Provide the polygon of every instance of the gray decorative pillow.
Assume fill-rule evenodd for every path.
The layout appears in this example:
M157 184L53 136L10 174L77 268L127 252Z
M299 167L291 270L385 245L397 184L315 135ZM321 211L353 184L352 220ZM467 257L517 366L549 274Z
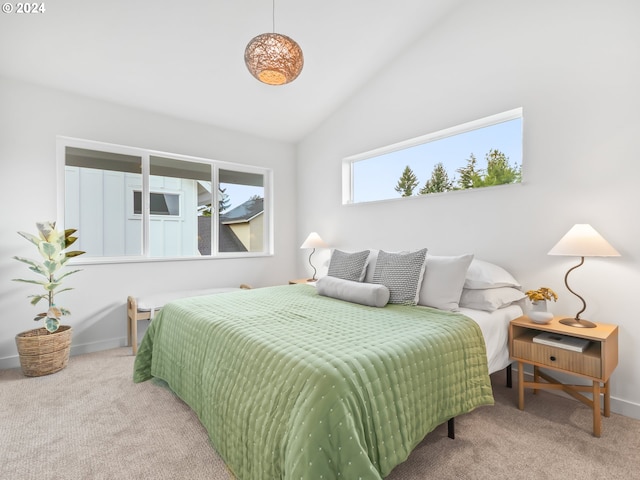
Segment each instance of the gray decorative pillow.
M414 252L406 253L389 253L382 250L379 251L373 278L373 283L385 285L389 289L390 295L389 303L397 304L416 305L418 301L419 293L425 270L427 248L425 248Z
M378 252L380 250L372 249L371 248L370 252L365 269L365 277L363 281L367 283L373 283L373 275L374 275Z
M352 281L361 282L364 278L366 270L365 269L366 264L369 254L369 250L352 253L348 253L335 249L332 254L327 274L330 276Z
M329 276L326 276L319 279L316 285L318 294L354 303L375 307L383 307L387 304L390 295L388 289L384 285L358 282L346 280Z

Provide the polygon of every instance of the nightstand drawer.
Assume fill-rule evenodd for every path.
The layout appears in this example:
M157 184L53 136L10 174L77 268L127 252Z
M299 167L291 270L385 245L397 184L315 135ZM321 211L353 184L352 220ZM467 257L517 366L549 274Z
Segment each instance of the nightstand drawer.
M510 355L514 358L540 365L552 367L570 372L595 378L602 378L602 365L599 342L593 342L582 352L577 352L569 350L536 343L532 341L533 334L527 333L513 340L513 350Z

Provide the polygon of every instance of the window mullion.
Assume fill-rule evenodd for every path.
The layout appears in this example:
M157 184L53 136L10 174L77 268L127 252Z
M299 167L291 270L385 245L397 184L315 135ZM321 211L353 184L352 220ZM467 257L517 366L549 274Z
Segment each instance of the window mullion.
M220 187L219 182L219 165L213 163L212 168L212 186L211 190L212 200L211 198L212 204L211 212L212 210L211 233L211 255L216 257L219 253L219 228L220 216L219 208L220 196L219 191Z
M274 237L273 220L273 178L271 174L264 173L264 214L265 216L263 232L263 245L266 245L269 253L273 254Z
M150 257L150 177L149 179L150 171L150 156L147 152L142 155L142 243L143 241L142 250L142 255L146 257Z

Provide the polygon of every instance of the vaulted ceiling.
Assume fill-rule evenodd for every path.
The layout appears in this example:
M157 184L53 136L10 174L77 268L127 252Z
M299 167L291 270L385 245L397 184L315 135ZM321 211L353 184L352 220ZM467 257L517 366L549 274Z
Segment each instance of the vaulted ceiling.
M251 76L244 65L244 49L249 40L258 34L272 31L272 0L112 0L103 2L82 0L55 0L42 2L46 10L42 13L21 14L13 13L0 15L0 75L187 119L290 142L298 141L315 128L363 85L384 69L413 42L424 35L464 0L275 0L275 30L296 39L304 51L305 63L302 73L293 83L282 86L265 86Z

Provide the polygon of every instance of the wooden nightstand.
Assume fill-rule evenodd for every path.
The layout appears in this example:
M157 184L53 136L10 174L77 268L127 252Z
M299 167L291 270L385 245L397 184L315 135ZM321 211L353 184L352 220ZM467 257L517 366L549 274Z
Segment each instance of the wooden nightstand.
M518 362L518 408L524 410L524 388L534 388L534 393L539 389L560 389L593 409L593 435L599 437L601 433L600 395L604 396L604 416L610 416L610 390L609 379L618 362L618 326L598 323L595 328L578 328L559 324L560 317L554 317L549 324L536 324L527 317L523 316L510 322L509 331L509 348L511 358ZM549 332L589 340L589 344L584 351L580 352L533 342L533 337L543 332ZM593 385L574 385L564 384L544 372L540 371L540 367L570 374L591 380ZM524 364L534 365L534 382L524 381ZM592 392L593 401L585 396L578 392Z
M314 284L315 282L316 281L310 282L309 280L305 278L306 279L299 279L289 280L289 284L291 285L296 284Z

